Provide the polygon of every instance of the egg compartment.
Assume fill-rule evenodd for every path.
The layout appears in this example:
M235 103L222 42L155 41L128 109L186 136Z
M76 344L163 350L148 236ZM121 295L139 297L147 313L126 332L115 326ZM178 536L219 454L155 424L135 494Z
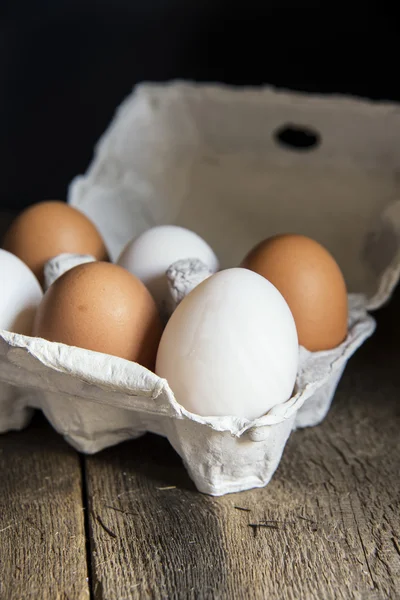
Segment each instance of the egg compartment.
M348 360L358 347L374 332L376 324L373 318L366 311L366 298L361 295L351 294L348 297L349 316L348 321L348 334L345 341L337 347L328 351L312 352L301 346L299 350L299 364L296 385L296 389L304 389L309 381L314 381L322 376L325 380L307 401L298 408L293 428L299 428L318 425L324 419L330 408L335 392ZM178 261L172 265L167 272L170 294L170 309L172 313L184 297L211 274L205 265L198 259L188 259Z
M182 458L199 491L217 495L267 484L277 466L287 439L296 422L303 426L319 420L326 410L346 361L375 327L368 311L380 307L389 297L398 280L400 268L400 215L398 167L400 156L400 113L396 105L336 97L318 97L266 89L233 89L226 87L174 83L165 85L142 85L122 103L110 127L97 145L94 159L85 176L76 178L70 186L69 202L87 214L95 223L105 239L112 259L116 259L125 243L149 227L171 222L195 230L215 249L223 268L238 265L250 248L261 239L277 233L292 231L312 237L327 247L342 267L349 289L351 302L349 335L343 344L330 352L308 353L302 349L295 396L252 423L230 417L201 418L184 410L176 402L167 383L140 366L118 358L0 331L0 430L22 427L34 407L42 409L57 430L82 452L96 452L105 447L150 431L166 436Z
M0 374L3 389L8 390L9 396L4 398L10 411L3 410L6 404L1 405L0 430L19 428L25 425L33 409L41 409L54 428L77 450L90 454L125 440L139 437L148 431L165 436L182 458L190 476L199 490L212 495L220 495L266 485L277 468L287 440L293 428L298 409L326 380L328 366L334 366L332 356L325 355L312 382L305 380L310 367L309 357L305 357L296 385L295 395L286 402L271 409L266 415L253 421L232 417L201 417L187 411L177 403L166 381L135 363L103 354L35 338L2 331L0 335ZM371 326L370 320L361 308L350 329L348 338L342 346L342 359L346 359L362 341ZM25 386L20 385L22 375Z

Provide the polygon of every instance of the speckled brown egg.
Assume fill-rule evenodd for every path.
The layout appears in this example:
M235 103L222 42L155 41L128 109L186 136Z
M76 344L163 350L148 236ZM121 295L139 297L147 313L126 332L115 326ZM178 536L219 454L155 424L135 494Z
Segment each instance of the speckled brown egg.
M48 260L62 253L88 254L99 260L108 260L107 251L103 240L95 226L85 215L78 210L61 201L47 201L32 205L22 212L12 223L5 235L2 246L6 250L17 256L32 270L43 286L43 267Z
M120 266L105 262L93 262L77 266L66 272L52 284L46 292L36 314L33 330L33 335L49 340L100 352L116 356L133 361L153 370L162 328L155 302L142 282Z
M319 243L305 236L292 234L283 234L265 240L252 249L240 265L265 277L281 292L292 312L298 332L299 344L311 351L332 349L344 341L347 334L348 310L348 302L346 286L342 272L332 255Z

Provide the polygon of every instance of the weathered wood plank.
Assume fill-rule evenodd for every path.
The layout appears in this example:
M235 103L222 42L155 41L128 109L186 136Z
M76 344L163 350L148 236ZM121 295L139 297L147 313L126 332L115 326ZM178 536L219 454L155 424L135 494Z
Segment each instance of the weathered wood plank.
M215 499L195 492L178 458L165 440L152 436L118 446L86 459L91 529L93 590L95 599L166 598L264 598L286 600L317 598L321 600L400 598L400 451L399 356L397 345L399 294L397 299L379 315L378 333L353 358L341 383L332 409L326 421L319 427L296 432L292 435L277 473L267 488Z
M20 599L29 600L82 600L89 597L82 493L80 458L51 428L42 417L37 416L29 428L24 431L0 435L0 596L2 600Z

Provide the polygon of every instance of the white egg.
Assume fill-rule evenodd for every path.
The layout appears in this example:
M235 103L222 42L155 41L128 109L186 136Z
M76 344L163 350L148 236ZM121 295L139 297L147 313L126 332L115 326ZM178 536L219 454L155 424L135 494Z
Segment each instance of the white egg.
M43 297L43 291L37 279L31 270L19 258L7 251L0 249L0 278L1 284L0 307L0 329L4 329L16 333L30 335L34 316L38 305Z
M218 259L209 245L197 234L187 229L172 225L153 227L128 243L122 252L117 263L142 280L153 296L159 308L164 308L169 296L169 292L166 272L171 265L180 259L196 258L201 260L213 273L217 271L219 267Z
M156 373L167 380L178 402L190 412L204 416L230 416L243 417L251 420L261 416L274 406L283 403L291 397L297 373L299 351L296 327L291 311L280 292L267 280L254 272L241 268L233 268L216 273L199 285L182 300L166 326L158 350Z

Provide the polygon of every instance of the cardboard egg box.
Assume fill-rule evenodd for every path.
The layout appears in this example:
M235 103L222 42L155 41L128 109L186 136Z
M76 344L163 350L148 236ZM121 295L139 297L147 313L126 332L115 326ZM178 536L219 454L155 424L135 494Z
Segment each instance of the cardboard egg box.
M77 449L88 454L149 431L166 436L182 459L198 490L215 496L266 485L277 468L288 437L294 428L319 424L326 414L348 359L373 331L376 323L370 313L388 300L400 274L400 203L398 167L400 163L400 110L394 105L341 97L317 97L265 88L243 89L175 82L165 85L141 85L123 102L95 150L94 158L86 174L75 179L70 185L68 201L93 219L103 236L115 261L126 242L150 227L172 222L194 230L210 244L220 259L222 268L237 266L253 244L273 234L291 232L306 234L326 246L343 270L349 290L349 330L347 339L334 350L312 353L300 347L300 364L294 395L253 422L231 416L203 418L190 413L177 403L167 382L141 366L118 358L4 331L0 331L0 432L25 427L34 408L41 408L54 427Z

